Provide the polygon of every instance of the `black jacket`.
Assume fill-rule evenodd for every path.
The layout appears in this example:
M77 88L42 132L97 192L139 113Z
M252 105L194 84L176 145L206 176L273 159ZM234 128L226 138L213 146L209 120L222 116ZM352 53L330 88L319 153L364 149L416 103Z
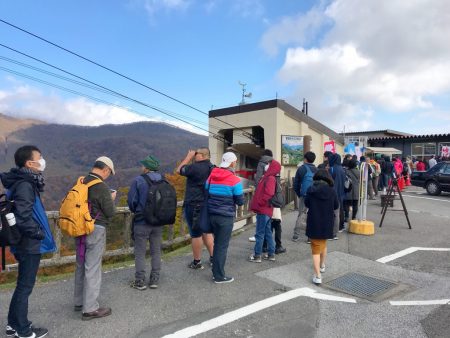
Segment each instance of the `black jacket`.
M41 231L40 226L33 218L33 209L36 197L39 193L36 180L34 178L31 174L23 172L16 168L14 168L9 171L0 175L3 186L12 193L11 197L14 201L14 213L16 220L16 224L22 236L21 240L15 248L17 253L40 254L40 248L41 240L30 238L35 236Z
M190 165L186 165L181 168L180 173L183 176L187 177L186 186L185 196L184 201L184 205L202 205L204 201L205 197L205 184L211 172L214 167L212 163L208 160L204 160L202 161L196 162Z
M89 173L84 179L84 183L88 183L93 180L97 178L103 181L102 182L94 185L89 188L88 193L88 200L91 207L90 211L91 217L96 219L95 223L104 226L108 225L111 219L116 213L116 208L113 201L111 196L111 192L109 188L100 176L93 173Z
M328 239L333 238L334 214L334 210L339 209L339 202L335 190L323 181L314 181L312 186L308 190L308 192L305 198L305 205L308 209L307 219L306 234L307 237L313 239Z

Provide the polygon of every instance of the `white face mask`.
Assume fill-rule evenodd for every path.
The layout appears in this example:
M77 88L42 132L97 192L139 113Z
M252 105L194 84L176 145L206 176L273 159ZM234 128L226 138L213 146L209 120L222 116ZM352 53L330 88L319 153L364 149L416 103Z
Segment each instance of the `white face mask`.
M38 163L39 163L39 167L38 170L42 172L44 172L44 171L46 167L46 162L44 158L41 158L41 159L37 161L32 161Z

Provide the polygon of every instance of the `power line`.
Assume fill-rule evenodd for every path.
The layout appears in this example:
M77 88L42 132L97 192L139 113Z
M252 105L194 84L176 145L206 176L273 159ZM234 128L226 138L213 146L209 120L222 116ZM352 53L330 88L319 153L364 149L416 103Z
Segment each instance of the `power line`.
M42 37L27 30L2 19L0 19L0 23L1 22L34 37L51 45L73 55L82 59L99 67L115 74L130 81L146 88L163 96L192 109L208 116L209 118L209 114L199 109L176 98L164 93L141 82L121 73L99 63L81 55L58 44L48 40ZM243 136L247 138L256 143L257 139L251 134L239 127L233 125L216 117L213 118L217 120L232 127L241 131Z
M7 46L0 43L0 47L1 46L8 49L42 63L48 66L68 74L84 81L82 82L76 80L36 67L30 65L16 60L11 59L6 57L0 56L0 58L8 62L14 63L21 66L52 76L95 90L108 94L121 98L125 99L132 102L140 104L151 109L155 108L159 111L163 111L176 116L184 118L186 117L184 115L175 113L165 109L159 108L149 104L139 101L118 92L110 89L101 85L60 68L52 65L46 62L19 51L13 48ZM205 122L189 118L189 120L199 124L207 125ZM217 126L210 125L215 129L220 130ZM92 86L85 83L84 82L92 84Z
M129 108L100 99L87 94L82 93L78 91L62 86L25 74L0 66L0 70L2 70L15 75L30 79L37 82L59 89L76 95L82 96L95 101L113 106L119 108L123 109L127 111L136 113L141 115L141 113ZM222 141L225 143L229 143L220 136L206 129L197 126L185 120L172 115L160 109L155 107L150 107L153 109L168 116L192 126L197 129L204 131L211 135L213 137Z
M0 43L0 46L4 48L26 57L52 68L74 77L92 85L100 89L99 91L123 98L132 102L140 104L150 108L154 107L149 104L134 99L124 94L118 92L109 88L80 76L35 57L11 47ZM45 70L14 60L4 57L2 58L8 61L15 63L53 76L82 85L84 85L79 82ZM190 118L191 121L197 122L201 124L205 124L206 123ZM166 110L164 110L172 114L177 115L184 117L183 115L179 114ZM210 126L218 131L222 128L217 127L211 124ZM87 86L87 87L95 90L95 88L91 86ZM159 108L157 108L163 110L165 109Z

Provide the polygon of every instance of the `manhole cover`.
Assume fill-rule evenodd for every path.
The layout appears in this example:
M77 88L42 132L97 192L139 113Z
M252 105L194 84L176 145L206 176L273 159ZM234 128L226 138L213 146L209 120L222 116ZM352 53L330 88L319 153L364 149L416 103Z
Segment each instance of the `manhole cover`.
M398 284L393 282L357 273L348 273L344 275L328 282L324 283L325 286L331 289L349 294L372 301L389 291L398 286Z

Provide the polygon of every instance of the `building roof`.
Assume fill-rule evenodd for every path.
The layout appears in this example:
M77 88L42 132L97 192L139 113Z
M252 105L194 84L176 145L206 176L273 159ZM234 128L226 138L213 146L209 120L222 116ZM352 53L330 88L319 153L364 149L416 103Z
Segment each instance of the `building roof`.
M209 112L209 118L213 118L223 116L236 114L255 111L274 108L278 108L285 112L290 117L298 121L306 123L310 128L328 136L332 139L341 144L344 144L344 137L316 120L305 114L293 106L280 99L274 99L276 100L271 100L236 106L226 108L211 110Z
M401 136L409 136L413 134L407 133L406 133L390 129L385 129L387 130L381 130L365 131L349 132L345 132L346 137L347 136L355 135L362 135L377 134L382 133L386 134L390 134L394 136L396 135ZM345 133L339 133L342 135Z
M381 137L369 138L370 141L394 140L403 140L424 139L432 139L446 137L450 138L450 133L446 133L442 134L430 134L416 135L396 136Z
M395 148L389 147L366 147L366 150L368 150L374 153L393 154L400 154L403 152L400 150Z

